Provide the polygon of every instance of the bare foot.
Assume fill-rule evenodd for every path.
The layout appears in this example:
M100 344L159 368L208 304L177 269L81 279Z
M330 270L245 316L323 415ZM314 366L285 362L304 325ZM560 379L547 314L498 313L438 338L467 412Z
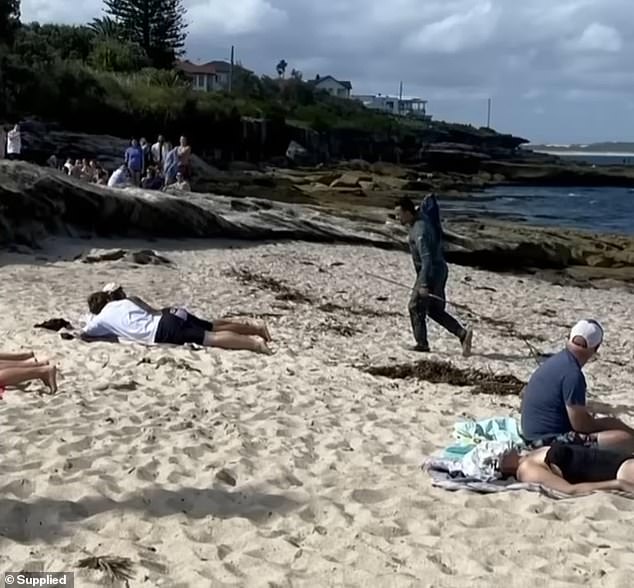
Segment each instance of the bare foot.
M260 331L259 335L264 339L264 341L268 342L272 341L272 337L271 336L267 326L265 322L260 327Z
M258 341L254 350L255 352L268 355L272 355L273 353L271 349L270 349L265 341Z
M38 361L37 359L33 358L33 361L29 360L28 363L29 367L44 367L49 365L49 361L47 360L42 360Z
M45 383L49 387L51 395L57 393L57 369L55 365L50 366L44 379Z

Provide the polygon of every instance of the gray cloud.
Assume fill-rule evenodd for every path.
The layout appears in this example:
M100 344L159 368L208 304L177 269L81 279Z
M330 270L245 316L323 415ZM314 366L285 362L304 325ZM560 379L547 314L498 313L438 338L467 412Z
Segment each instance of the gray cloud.
M185 0L190 26L187 51L191 59L207 60L228 57L230 45L235 45L238 59L257 72L273 75L276 62L282 58L309 77L319 73L351 80L357 93L395 93L402 79L407 94L430 99L430 112L440 118L483 124L486 116L486 98L493 97L493 123L499 130L516 133L537 141L586 141L606 139L626 139L634 134L634 123L631 119L634 82L629 63L634 35L634 20L622 18L631 10L630 0L444 0L274 0ZM88 0L79 5L50 0L22 0L23 20L80 23L100 14L101 1Z

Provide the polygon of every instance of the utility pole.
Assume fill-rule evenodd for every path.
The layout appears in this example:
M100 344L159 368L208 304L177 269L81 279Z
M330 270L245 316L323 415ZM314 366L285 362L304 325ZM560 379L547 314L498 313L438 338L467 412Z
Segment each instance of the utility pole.
M398 112L398 114L401 114L402 108L403 87L403 81L400 82L399 93Z
M233 82L234 64L234 47L232 44L231 49L230 65L229 80L228 89L229 93L232 93Z
M487 128L490 129L491 120L491 116L492 100L493 99L489 98L488 101L487 123Z

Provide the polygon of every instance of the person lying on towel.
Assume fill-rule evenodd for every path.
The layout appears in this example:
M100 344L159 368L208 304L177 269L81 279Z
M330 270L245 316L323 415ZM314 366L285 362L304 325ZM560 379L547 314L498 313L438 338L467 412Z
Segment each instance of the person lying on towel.
M586 494L597 491L611 491L618 490L634 494L634 456L628 452L587 447L579 445L557 443L523 454L516 449L511 449L500 456L498 464L502 476L514 476L519 482L537 484L565 494L574 495Z
M117 340L122 339L145 344L172 344L181 345L191 343L209 347L215 347L224 349L247 350L268 354L272 353L267 344L271 339L267 326L221 319L212 322L201 319L183 309L171 307L160 310L153 308L138 297L126 297L123 289L119 287L112 291L93 292L88 298L88 306L92 316L82 330L80 336L84 340Z

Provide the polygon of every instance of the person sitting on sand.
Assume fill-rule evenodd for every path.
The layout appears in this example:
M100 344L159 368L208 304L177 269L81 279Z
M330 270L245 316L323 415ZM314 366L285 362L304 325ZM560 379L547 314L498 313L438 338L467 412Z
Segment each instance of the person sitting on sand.
M168 308L161 310L155 309L137 297L126 297L122 289L118 288L115 292L95 292L88 297L89 310L94 315L82 330L80 337L88 341L98 339L123 339L146 344L170 344L181 345L191 343L209 347L216 347L225 349L246 350L267 354L271 353L267 344L271 339L266 325L257 325L228 320L205 321L181 309Z
M425 199L421 210L417 210L411 199L404 196L399 202L398 211L401 224L409 228L409 246L417 276L409 302L409 312L416 345L415 350L424 353L429 351L426 321L427 315L459 339L465 357L470 356L473 333L471 329L464 328L458 321L445 310L445 289L448 276L448 268L443 256L442 245L442 229L436 199L431 195Z
M578 445L556 443L524 454L514 449L501 455L498 462L500 471L503 476L514 476L519 482L537 484L556 491L571 495L585 494L596 491L617 490L634 493L634 456L629 452L586 447Z
M522 435L531 446L536 448L556 442L623 450L632 453L634 449L634 429L614 417L598 418L589 412L586 405L586 382L582 369L596 354L603 341L604 333L602 326L595 320L580 320L571 330L565 349L545 361L533 374L523 392L521 411L521 421Z
M50 365L47 361L41 362L36 360L33 353L0 353L0 399L2 398L7 386L14 386L32 380L40 380L49 388L51 395L57 391L57 383L56 379L57 371L56 366Z

